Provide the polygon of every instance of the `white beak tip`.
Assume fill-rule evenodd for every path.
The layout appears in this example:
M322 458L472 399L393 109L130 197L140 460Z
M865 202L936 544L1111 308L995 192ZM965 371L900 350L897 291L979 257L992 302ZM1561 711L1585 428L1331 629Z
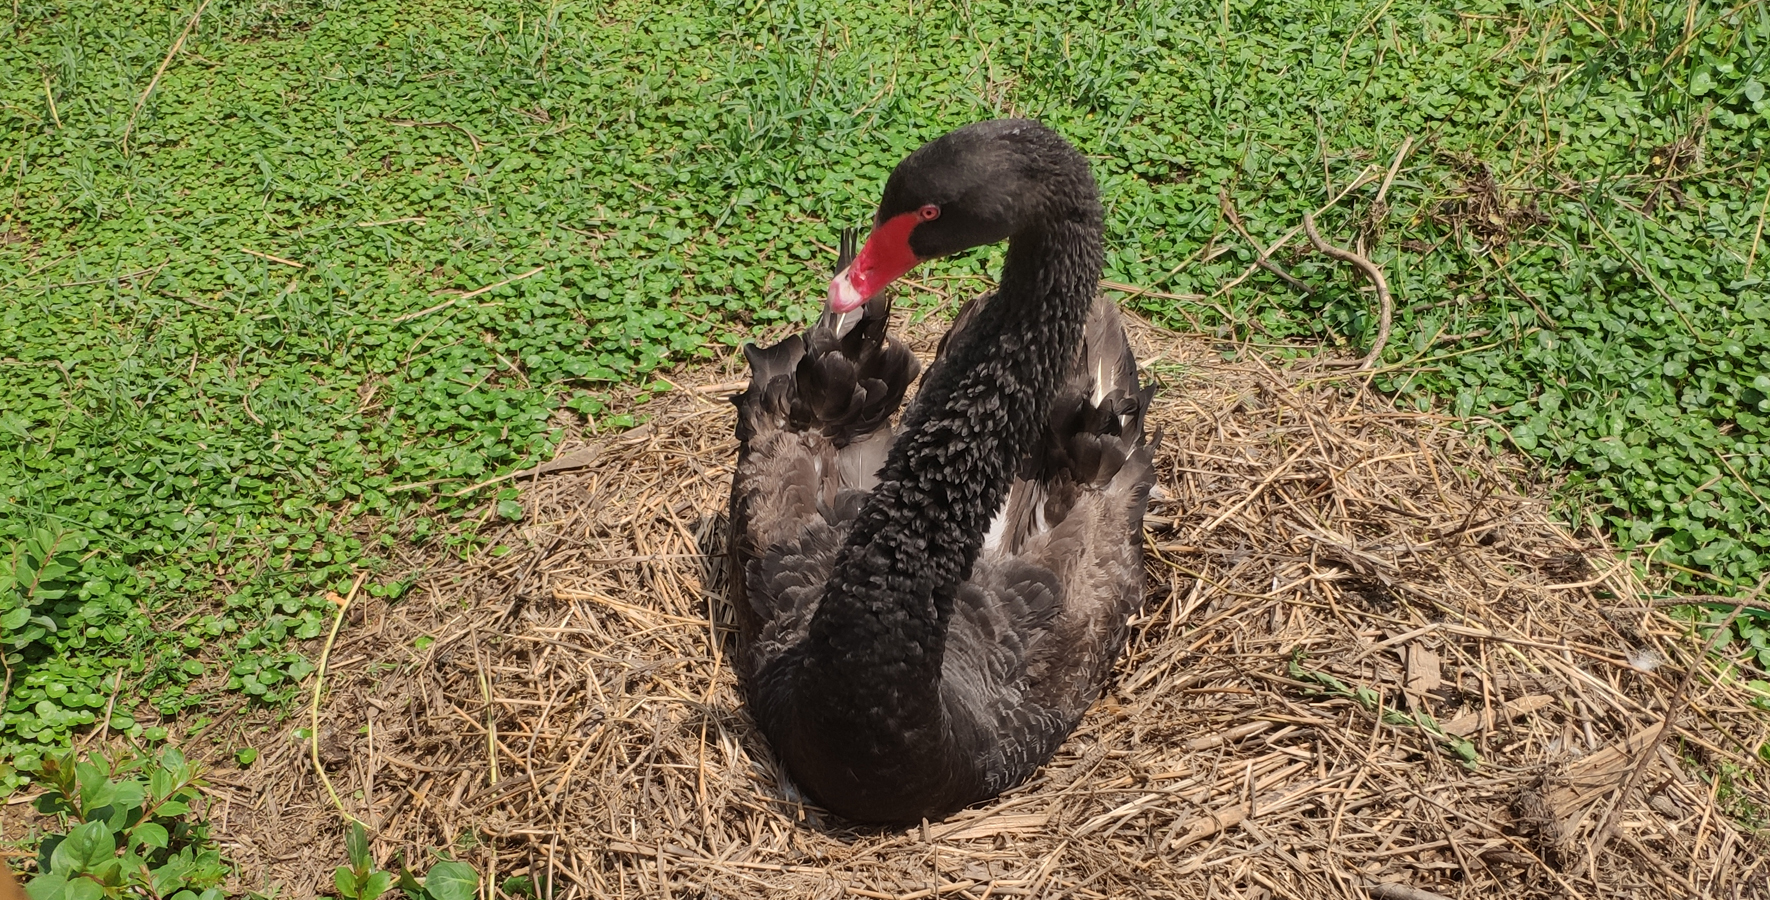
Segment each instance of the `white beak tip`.
M864 305L867 299L853 285L849 278L848 273L844 272L831 280L827 301L830 308L839 313L848 313Z

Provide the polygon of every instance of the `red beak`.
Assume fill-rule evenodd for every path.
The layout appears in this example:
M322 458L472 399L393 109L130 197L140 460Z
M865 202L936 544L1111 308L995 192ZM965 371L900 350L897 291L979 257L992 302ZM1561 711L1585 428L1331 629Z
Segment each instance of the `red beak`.
M838 313L846 313L858 309L921 261L909 247L909 234L920 220L916 212L896 215L874 229L852 264L831 281L828 296L828 306Z

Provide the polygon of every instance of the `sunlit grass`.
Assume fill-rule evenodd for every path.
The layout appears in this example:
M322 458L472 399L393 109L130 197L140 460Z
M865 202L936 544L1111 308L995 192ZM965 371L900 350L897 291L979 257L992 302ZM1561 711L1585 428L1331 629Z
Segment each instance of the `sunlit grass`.
M1486 433L1572 474L1567 510L1692 578L1752 582L1764 568L1770 366L1762 232L1770 135L1770 11L1762 5L1329 3L831 4L779 0L718 4L211 2L177 54L167 55L197 3L19 2L0 64L0 484L0 527L9 543L37 534L77 536L62 597L0 592L0 614L27 609L59 627L19 646L0 731L0 754L65 742L97 714L91 698L149 697L125 732L234 690L280 702L302 669L297 642L318 632L325 596L408 540L473 552L472 525L508 495L458 490L551 453L563 414L618 428L645 410L608 408L610 385L721 354L749 334L806 320L840 226L864 221L891 166L919 142L978 117L1042 116L1090 153L1108 205L1108 278L1147 289L1132 304L1158 320L1290 352L1362 354L1375 328L1358 278L1293 242L1276 261L1316 289L1303 295L1262 270L1224 292L1256 259L1221 215L1225 196L1263 246L1366 176L1320 219L1333 240L1363 247L1391 274L1398 314L1379 389L1493 424ZM986 250L927 269L929 286L959 297L983 289L999 258ZM1382 177L1411 140L1379 207ZM919 290L907 296L924 311L944 301Z

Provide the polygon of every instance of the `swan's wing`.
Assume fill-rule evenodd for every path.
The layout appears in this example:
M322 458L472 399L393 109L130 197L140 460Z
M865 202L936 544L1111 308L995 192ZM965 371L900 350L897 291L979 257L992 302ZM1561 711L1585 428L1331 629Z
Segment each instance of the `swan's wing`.
M827 310L809 331L765 348L748 345L743 349L753 372L748 388L732 399L738 408L739 457L731 497L730 596L739 628L739 668L747 677L803 638L842 539L867 492L873 488L893 436L888 422L920 368L915 356L887 332L891 304L883 297L844 317ZM853 235L844 233L842 266L853 258Z
M1052 532L1068 518L1077 503L1090 499L1083 518L1089 518L1101 502L1122 514L1119 522L1140 536L1141 520L1154 479L1151 446L1144 435L1144 417L1155 387L1139 384L1134 356L1124 333L1121 315L1111 299L1097 298L1084 327L1083 342L1054 401L1046 439L1025 460L986 541L984 553L1022 554L1032 537ZM1087 531L1091 542L1108 534L1104 523Z
M1141 521L1154 480L1152 448L1143 435L1143 418L1154 389L1141 387L1116 306L1098 299L1085 326L1083 345L1055 402L1046 441L1026 461L990 531L971 577L958 594L942 674L953 683L947 701L955 726L991 729L1000 748L985 777L1014 783L1051 754L1098 695L1127 636L1127 621L1142 601L1143 586Z
M954 735L959 746L989 747L993 758L978 761L986 790L992 794L1009 787L1047 758L1073 725L1049 704L1033 702L1029 666L1038 656L1038 645L1048 638L1058 613L1061 587L1049 568L998 560L974 567L974 576L959 588L948 630L941 691L951 727L964 733Z

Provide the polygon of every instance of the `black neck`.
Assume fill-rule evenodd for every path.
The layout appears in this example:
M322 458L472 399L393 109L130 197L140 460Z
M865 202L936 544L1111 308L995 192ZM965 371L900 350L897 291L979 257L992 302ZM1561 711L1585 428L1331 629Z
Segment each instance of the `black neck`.
M860 513L838 557L810 629L803 689L816 700L800 708L817 719L818 729L885 752L942 743L944 720L938 695L947 628L957 587L969 576L991 518L1003 502L1019 461L1043 434L1054 395L1076 350L1103 266L1100 207L1091 197L1064 216L1011 237L999 290L925 378L880 476L881 482Z

